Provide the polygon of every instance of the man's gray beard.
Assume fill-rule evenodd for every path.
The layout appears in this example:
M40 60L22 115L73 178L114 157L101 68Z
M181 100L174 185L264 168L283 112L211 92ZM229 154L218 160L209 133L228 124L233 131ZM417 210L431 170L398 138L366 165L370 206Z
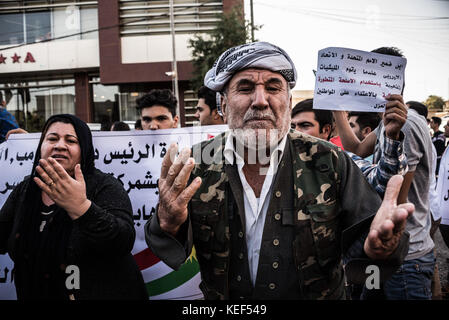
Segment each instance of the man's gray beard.
M287 132L286 130L282 131L277 129L231 129L232 132L236 139L234 147L236 153L240 155L242 159L245 159L246 164L257 164L266 165L270 163L271 156L284 136ZM261 174L265 175L267 167Z
M266 149L274 149L288 131L288 125L280 130L276 128L270 129L264 128L264 125L259 124L262 127L244 128L234 128L234 121L233 117L229 117L228 122L229 127L233 132L238 142L247 148L255 150ZM274 125L276 122L276 118L271 110L262 111L253 109L249 109L243 117L242 122L243 123L252 119L259 118L270 120Z
M243 145L244 147L252 150L273 149L275 148L286 133L280 130L276 129L265 129L259 128L255 129L251 128L245 129L231 129L239 144Z

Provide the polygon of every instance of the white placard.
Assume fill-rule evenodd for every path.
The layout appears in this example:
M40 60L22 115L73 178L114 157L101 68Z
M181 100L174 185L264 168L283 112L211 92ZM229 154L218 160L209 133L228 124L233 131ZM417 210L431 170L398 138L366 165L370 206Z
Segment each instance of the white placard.
M404 81L404 73L407 62L405 58L351 49L334 47L329 47L318 51L318 61L315 86L313 109L338 110L373 112L384 112L386 103L385 97L389 94L401 94Z
M226 125L219 126L200 126L185 128L160 130L99 132L93 132L93 140L95 152L95 166L102 171L110 174L117 178L123 185L129 196L133 207L133 216L136 232L136 238L132 253L140 268L150 295L150 299L202 299L203 295L199 288L200 277L197 260L190 257L179 271L174 271L156 257L149 249L145 241L144 226L150 215L154 213L158 198L157 181L159 177L162 159L171 143L177 142L180 150L219 134L227 129ZM23 180L25 176L30 174L40 133L34 134L20 134L12 135L8 140L0 145L0 206L1 208L14 187ZM11 299L16 299L15 289L12 276L13 263L7 255L0 255L0 300Z

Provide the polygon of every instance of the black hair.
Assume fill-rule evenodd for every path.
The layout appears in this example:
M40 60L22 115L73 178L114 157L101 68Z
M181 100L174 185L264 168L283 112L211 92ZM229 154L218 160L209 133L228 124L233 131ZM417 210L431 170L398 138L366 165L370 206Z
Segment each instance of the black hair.
M137 130L138 129L142 129L141 119L137 119L135 122L134 128Z
M432 119L432 121L440 126L442 122L442 119L439 117L434 116L430 118Z
M370 51L372 52L382 54L395 56L400 57L404 57L404 55L402 51L399 48L395 47L381 47Z
M428 114L428 110L426 106L423 104L419 102L415 101L409 101L405 104L409 106L409 108L416 110L418 113L419 114L423 116L427 119ZM430 121L429 119L428 121Z
M216 96L216 92L212 90L205 86L201 86L198 91L198 99L202 99L201 98L205 100L205 104L209 106L211 112L215 109L217 109Z
M158 105L166 107L175 118L176 112L177 100L176 98L169 89L154 89L150 91L150 92L136 100L137 105L137 109L141 111L144 108L152 107L153 106Z
M332 112L329 110L313 109L313 99L306 99L296 104L294 108L292 110L292 118L297 114L301 112L314 112L315 116L315 120L319 123L320 131L321 132L323 127L327 124L328 124L332 127L333 118L332 117Z
M370 127L372 131L378 126L380 121L381 121L381 118L378 113L374 112L350 112L347 117L357 116L357 120L356 121L359 125L362 130L367 127Z
M112 131L129 131L130 129L129 125L124 122L120 121L115 121L117 122L114 122L111 128Z

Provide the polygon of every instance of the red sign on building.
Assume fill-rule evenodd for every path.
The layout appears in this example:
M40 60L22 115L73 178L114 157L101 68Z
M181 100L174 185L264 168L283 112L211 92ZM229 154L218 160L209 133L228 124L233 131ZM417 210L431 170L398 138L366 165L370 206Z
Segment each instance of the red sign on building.
M27 62L34 63L36 62L33 56L30 52L27 52L27 54L24 60L24 63L29 63ZM17 53L14 53L14 55L10 57L12 59L12 63L20 63L20 60L21 56L18 56ZM9 58L2 55L4 54L0 54L0 64L6 64L6 60Z

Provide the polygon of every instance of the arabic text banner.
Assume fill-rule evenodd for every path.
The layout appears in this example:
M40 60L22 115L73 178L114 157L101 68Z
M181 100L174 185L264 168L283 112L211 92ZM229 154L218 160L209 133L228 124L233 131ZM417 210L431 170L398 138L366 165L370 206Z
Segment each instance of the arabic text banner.
M407 61L405 58L351 49L334 47L329 47L319 51L313 105L314 109L353 111L376 112L384 112L386 104L385 97L389 94L400 94L402 90L404 81L404 73Z

